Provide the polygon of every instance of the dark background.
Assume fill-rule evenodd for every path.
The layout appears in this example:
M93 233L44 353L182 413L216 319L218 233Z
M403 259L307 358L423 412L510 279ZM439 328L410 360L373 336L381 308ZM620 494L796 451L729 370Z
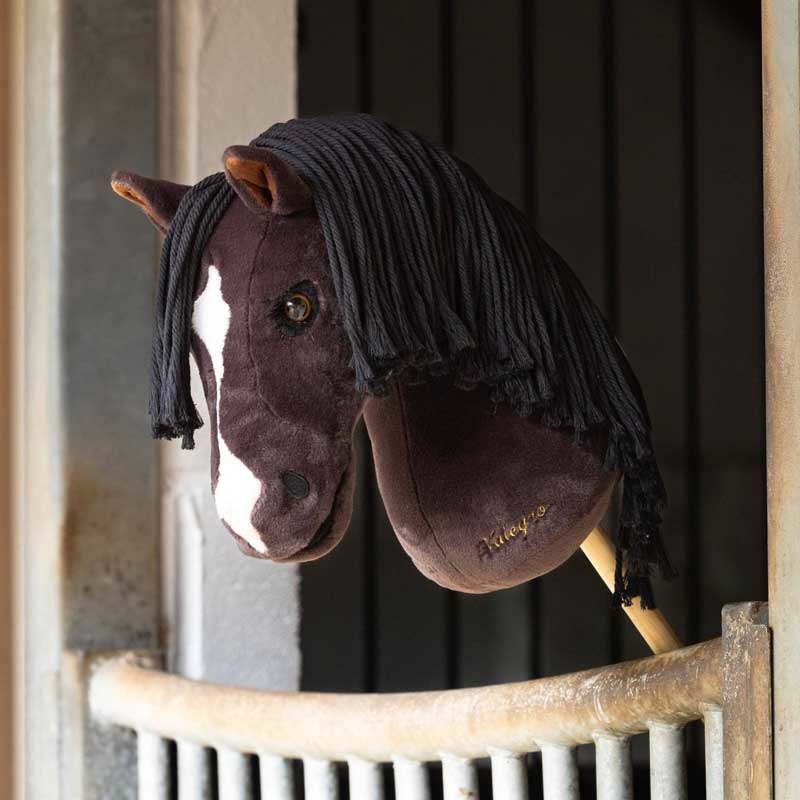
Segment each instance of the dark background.
M498 192L529 213L538 229L569 261L615 328L648 396L661 463L671 498L664 535L681 577L656 589L664 611L687 644L719 635L722 604L766 597L762 280L759 3L755 2L668 2L664 0L492 0L301 0L299 103L302 116L364 109L441 142L473 165ZM331 556L303 567L303 688L344 691L418 690L501 682L557 674L648 654L625 615L609 610L610 595L580 552L560 569L526 586L487 596L456 596L419 576L397 542L381 508L362 431L362 466L357 509L349 534Z

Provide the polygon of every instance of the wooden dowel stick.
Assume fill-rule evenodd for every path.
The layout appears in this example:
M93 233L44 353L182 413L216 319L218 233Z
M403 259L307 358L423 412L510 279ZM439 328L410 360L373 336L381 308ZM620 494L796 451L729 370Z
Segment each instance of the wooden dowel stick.
M674 630L659 609L643 610L637 600L630 606L623 607L625 612L654 654L660 654L681 648L682 644ZM608 535L601 528L595 528L583 542L581 549L610 591L614 591L614 579L616 556L614 544Z

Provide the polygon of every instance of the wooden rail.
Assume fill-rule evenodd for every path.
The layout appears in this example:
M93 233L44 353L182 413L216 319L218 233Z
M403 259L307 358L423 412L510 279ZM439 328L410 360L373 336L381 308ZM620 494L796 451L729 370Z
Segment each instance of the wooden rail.
M204 683L140 667L126 658L113 660L98 669L91 683L90 704L96 717L159 736L210 747L293 758L312 758L327 761L345 761L355 756L371 762L386 762L401 758L419 762L441 760L442 754L471 760L498 752L525 753L550 745L568 747L591 742L603 734L627 735L645 731L655 722L674 726L703 716L705 708L721 704L721 647L719 639L658 656L563 676L496 686L440 692L362 695L307 693L270 693Z
M493 798L507 800L528 798L528 752L541 751L541 779L545 800L580 800L577 745L593 744L596 756L596 795L599 800L633 800L630 736L648 732L650 752L650 791L652 800L685 800L688 792L684 724L702 718L705 727L706 799L769 800L770 741L769 640L766 604L746 603L724 608L722 638L657 656L572 674L512 684L446 691L397 694L340 694L264 692L200 682L154 670L148 653L75 655L75 697L86 697L96 724L113 723L138 733L138 796L158 800L177 798L211 797L215 778L220 800L247 800L254 780L260 782L262 795L277 800L295 799L293 760L303 761L305 799L337 800L341 762L346 762L351 800L384 800L383 764L392 766L397 800L431 800L429 762L440 762L444 800L478 799L478 758L490 758ZM168 740L177 742L177 770L173 772ZM209 769L208 749L216 750L216 772ZM250 755L258 756L259 773L256 779Z

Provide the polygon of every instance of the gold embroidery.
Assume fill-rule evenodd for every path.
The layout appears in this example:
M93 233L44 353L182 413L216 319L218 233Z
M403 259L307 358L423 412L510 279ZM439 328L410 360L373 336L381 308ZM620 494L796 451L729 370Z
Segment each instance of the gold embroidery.
M527 513L520 518L491 531L488 536L482 537L478 544L479 553L483 557L492 556L498 550L519 537L523 540L527 538L530 526L536 523L544 517L550 507L550 504L540 504L536 509Z

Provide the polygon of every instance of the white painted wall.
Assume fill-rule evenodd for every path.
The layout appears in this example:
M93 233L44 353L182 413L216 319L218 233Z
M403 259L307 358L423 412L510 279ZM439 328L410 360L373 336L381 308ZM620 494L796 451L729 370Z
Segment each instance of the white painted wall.
M162 517L164 552L164 604L171 668L191 677L258 688L297 689L300 675L299 624L299 574L296 566L277 565L243 556L218 520L210 490L208 424L196 433L196 450L182 452L175 441L162 447ZM296 0L162 0L161 177L188 183L221 169L221 154L228 145L245 144L270 125L296 115ZM193 393L203 411L202 390L195 372Z

